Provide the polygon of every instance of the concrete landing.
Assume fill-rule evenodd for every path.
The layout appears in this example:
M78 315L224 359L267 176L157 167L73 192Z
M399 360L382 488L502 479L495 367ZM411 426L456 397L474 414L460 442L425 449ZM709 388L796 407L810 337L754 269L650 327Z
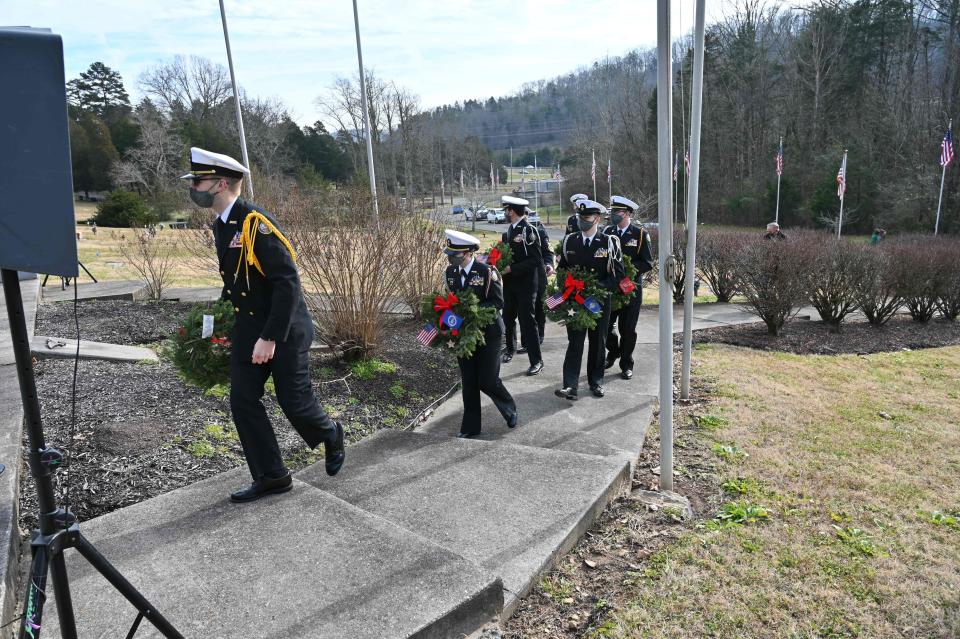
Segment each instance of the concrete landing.
M143 362L158 363L159 359L156 353L148 348L80 340L79 359L92 359L123 362ZM77 340L53 338L43 336L35 336L31 341L31 351L37 358L73 358L77 352Z
M119 281L89 282L76 283L76 294L78 300L127 300L142 299L146 286L145 282L138 280L117 280ZM42 290L42 298L46 302L73 301L75 293L73 286L69 286L62 290L59 277L51 276Z
M162 298L166 300L201 303L202 302L213 302L219 300L222 292L222 287L178 287L176 288L165 289L162 293Z
M383 431L349 448L347 465L338 477L327 477L320 463L298 472L297 478L428 539L502 577L505 592L504 618L509 617L517 604L556 557L568 551L629 479L629 465L623 460L496 442L467 440L396 431Z
M246 471L238 469L81 524L82 533L187 637L266 639L309 637L313 639L385 639L402 638L447 639L466 635L498 614L502 600L501 584L491 571L480 569L452 552L298 480L290 494L265 498L250 505L229 504L227 494L250 480ZM136 615L134 609L74 551L68 550L68 568L80 637L124 637ZM44 635L60 636L52 595L45 608ZM142 624L136 638L161 636L150 624Z

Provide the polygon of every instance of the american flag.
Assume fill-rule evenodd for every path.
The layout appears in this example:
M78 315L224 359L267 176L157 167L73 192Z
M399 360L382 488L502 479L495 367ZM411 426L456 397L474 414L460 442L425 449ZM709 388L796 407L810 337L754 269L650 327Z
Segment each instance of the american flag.
M561 173L560 168L560 164L558 164L554 175L554 179L558 181L560 181L563 179Z
M845 178L845 165L846 155L841 164L836 178L838 187L837 190L837 195L839 198L843 198L845 191L846 187Z
M546 305L549 310L554 310L564 302L563 296L561 292L557 292L545 300Z
M464 171L465 170L461 169L460 174L460 181L461 193L465 192L464 181Z
M430 346L438 335L438 330L436 326L428 323L421 329L417 336L416 340L425 346Z
M776 172L778 176L782 176L784 161L782 139L781 139L779 148L775 159L776 163Z
M592 152L592 159L591 176L592 180L596 181L596 167L595 152Z
M493 165L491 162L490 167L490 171L491 187L495 188L496 184L496 182Z
M608 158L608 164L607 177L608 183L612 183L612 159Z
M673 172L673 181L677 183L678 177L679 163L677 154L675 154L675 162Z
M690 163L689 150L685 150L685 155L684 159L685 165L685 175L688 176L690 175Z
M445 191L445 186L444 175L442 169L440 171L441 182L440 187L441 185L441 191Z
M940 162L941 166L946 167L952 160L954 156L952 136L952 124L947 130L942 141L941 148L941 155Z

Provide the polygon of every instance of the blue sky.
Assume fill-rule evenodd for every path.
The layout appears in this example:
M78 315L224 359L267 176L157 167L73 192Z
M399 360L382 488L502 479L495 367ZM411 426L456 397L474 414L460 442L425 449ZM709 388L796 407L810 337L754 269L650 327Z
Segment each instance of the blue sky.
M394 81L419 95L424 108L467 99L512 94L525 82L549 78L633 48L656 44L656 3L652 0L605 0L530 2L523 0L358 0L365 65L383 78ZM152 3L133 0L0 0L0 24L48 27L64 38L67 79L74 77L98 60L120 72L134 101L141 95L135 81L145 69L179 55L200 55L227 66L218 0L160 0ZM314 101L337 77L356 74L357 64L351 0L225 0L238 83L251 95L282 100L300 124L319 119ZM692 28L693 0L673 1L674 35ZM707 0L708 22L722 17L726 1Z

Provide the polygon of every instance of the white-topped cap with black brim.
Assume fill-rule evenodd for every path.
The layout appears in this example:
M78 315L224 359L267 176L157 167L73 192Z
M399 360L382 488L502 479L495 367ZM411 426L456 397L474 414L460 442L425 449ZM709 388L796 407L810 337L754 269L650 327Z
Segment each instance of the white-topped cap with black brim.
M219 177L242 178L250 173L249 169L230 156L209 151L195 147L191 147L191 171L179 178L189 180L207 177Z
M625 197L617 195L611 197L611 210L628 210L631 212L635 212L639 209L639 205L633 201Z
M469 251L477 251L481 248L479 239L467 233L451 229L445 229L446 241L446 245L444 252L448 255L453 255Z
M600 203L587 199L576 201L577 213L580 216L600 215L604 217L607 213L607 208Z
M518 214L522 216L526 214L526 210L529 205L529 201L522 198L505 195L501 197L501 207L505 209L509 208L514 210Z
M580 200L588 200L589 196L582 193L578 193L573 195L569 198L570 203L576 204Z

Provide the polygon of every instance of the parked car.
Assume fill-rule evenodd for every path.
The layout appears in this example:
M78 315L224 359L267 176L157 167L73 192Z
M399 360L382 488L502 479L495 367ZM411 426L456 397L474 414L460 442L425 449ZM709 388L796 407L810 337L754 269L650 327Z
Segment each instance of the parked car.
M456 215L464 213L464 208L460 205L454 205L452 209L452 214Z
M477 220L484 220L488 219L490 211L486 206L481 205L477 210Z
M492 210L488 213L487 220L493 223L506 223L507 220L505 212L501 209Z

